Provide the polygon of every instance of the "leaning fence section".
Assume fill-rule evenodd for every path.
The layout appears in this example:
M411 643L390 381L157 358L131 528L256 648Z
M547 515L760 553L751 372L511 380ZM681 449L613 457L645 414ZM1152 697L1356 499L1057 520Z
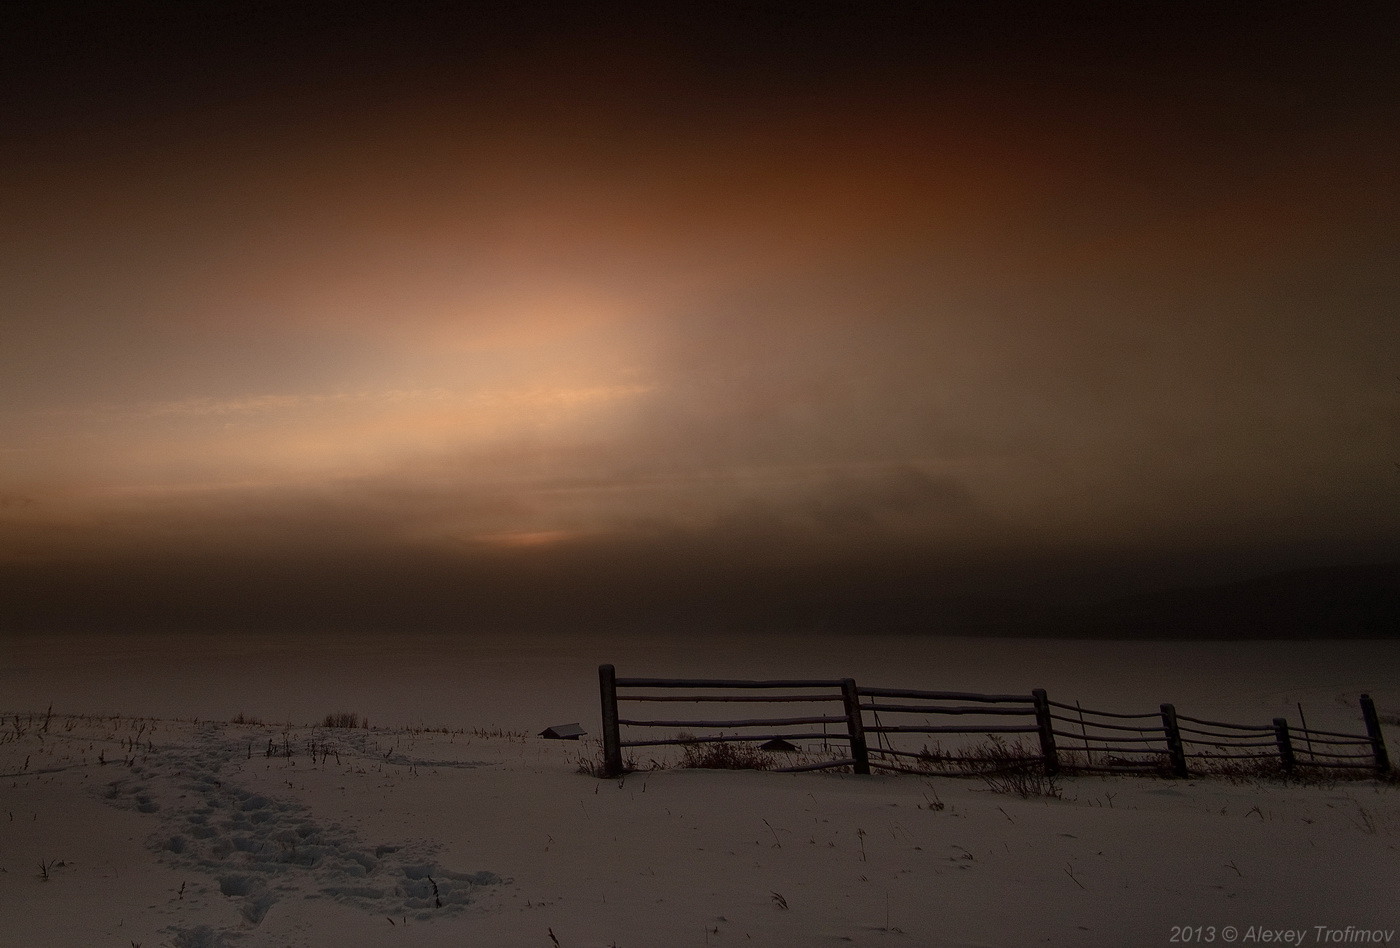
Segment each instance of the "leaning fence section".
M1172 766L1175 748L1167 704L1159 712L1123 713L1086 708L1077 702L1072 705L1047 699L1053 744L1052 759L1056 768L1080 772L1161 772Z
M871 765L882 770L918 773L942 772L991 771L1022 766L1042 760L1042 749L1036 746L1043 730L1036 697L1028 694L991 694L857 687L860 713Z
M851 748L848 756L794 769L851 766L859 772L869 773L856 705L853 680L805 679L749 680L618 678L612 665L602 665L599 670L603 725L604 771L613 775L624 770L624 750L665 746L682 747L721 742L816 741ZM664 709L678 705L721 706L703 717L681 717ZM763 713L754 711L776 706L794 713ZM627 728L628 739L623 740L622 728Z
M823 759L778 770L808 770L842 767L864 775L873 769L897 772L987 774L1003 769L1036 766L1048 773L1140 773L1184 777L1199 773L1257 773L1260 767L1288 774L1311 770L1389 773L1391 768L1375 706L1368 694L1359 697L1365 734L1312 729L1277 717L1269 724L1236 724L1179 714L1172 703L1141 714L1107 711L1051 700L1041 688L1026 694L998 694L863 687L850 678L753 680L618 678L612 664L599 667L605 775L623 773L625 750L649 747L768 742L789 747L796 741L820 742Z
M1189 768L1208 769L1227 773L1239 771L1252 765L1275 762L1285 771L1290 770L1290 763L1282 751L1286 744L1286 723L1283 739L1276 725L1243 725L1178 715L1178 727L1182 747L1180 773L1186 773Z
M1378 714L1369 695L1362 695L1360 701L1366 734L1335 732L1304 727L1291 728L1283 717L1273 722L1282 755L1287 744L1285 769L1317 767L1338 770L1372 769L1379 774L1389 773L1390 767L1388 754L1381 731Z

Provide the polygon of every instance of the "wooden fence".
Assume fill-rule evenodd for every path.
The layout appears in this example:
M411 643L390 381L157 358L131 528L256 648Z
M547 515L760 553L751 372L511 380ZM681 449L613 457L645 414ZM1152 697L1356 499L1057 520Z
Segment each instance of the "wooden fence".
M847 754L779 770L791 771L849 767L857 774L884 771L989 773L989 768L1039 765L1048 775L1063 772L1145 773L1179 777L1263 765L1287 774L1312 767L1389 774L1390 765L1374 703L1367 694L1359 697L1366 734L1352 734L1294 726L1281 717L1266 725L1235 724L1181 715L1172 704L1162 704L1157 711L1131 714L1096 710L1050 700L1042 688L1027 694L987 694L862 687L851 678L756 680L618 678L612 664L599 667L605 776L623 773L625 748L768 741L821 741L825 750L835 744ZM761 706L776 704L804 706L798 714L703 719L619 712L622 704L674 703ZM928 745L928 738L960 740L974 736L989 739L980 747ZM637 729L669 729L669 737L632 737ZM911 738L926 742L916 750L906 743Z

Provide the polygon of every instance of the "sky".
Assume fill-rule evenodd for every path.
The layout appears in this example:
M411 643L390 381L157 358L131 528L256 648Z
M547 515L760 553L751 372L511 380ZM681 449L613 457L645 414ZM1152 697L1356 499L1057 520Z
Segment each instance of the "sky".
M404 3L72 3L11 5L0 99L0 618L9 628L603 625L823 626L880 622L938 628L949 597L1074 601L1295 568L1395 561L1400 534L1400 267L1400 16L1371 4L755 3L592 5Z

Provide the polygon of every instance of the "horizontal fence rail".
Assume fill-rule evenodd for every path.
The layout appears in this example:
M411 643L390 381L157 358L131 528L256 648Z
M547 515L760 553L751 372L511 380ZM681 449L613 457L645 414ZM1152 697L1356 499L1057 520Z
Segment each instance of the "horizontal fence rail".
M1390 763L1374 704L1368 694L1359 698L1366 734L1345 733L1291 725L1282 717L1265 724L1238 724L1178 714L1173 704L1162 704L1156 712L1112 712L1051 700L1041 688L1024 695L862 687L852 679L787 679L757 680L618 678L612 665L599 666L605 776L624 772L623 750L630 748L769 741L820 741L829 753L835 743L849 755L780 769L791 772L846 767L861 775L874 769L898 772L985 774L1015 767L1038 766L1051 775L1061 772L1148 773L1178 777L1207 772L1239 773L1241 768L1267 766L1285 774L1312 768L1390 773ZM730 717L620 716L620 702L763 705L775 703L817 705L811 710L793 708L787 715ZM671 737L632 737L631 729L677 729ZM965 742L968 735L983 735L987 742L969 747ZM956 742L952 747L926 741L947 735ZM896 741L925 740L917 750Z
M731 680L700 679L618 678L612 665L602 665L599 670L603 720L604 774L613 775L623 772L623 750L631 748L767 741L821 741L829 747L833 737L851 745L851 756L787 769L806 770L851 766L859 773L869 773L869 763L863 749L863 735L852 736L852 711L855 701L852 680L818 679ZM758 717L694 718L622 717L617 706L622 702L739 703L745 705L782 703L830 706L804 713ZM622 727L683 729L686 733L666 738L622 738ZM703 692L680 695L633 693L633 689ZM822 689L817 693L792 694L809 689ZM719 733L688 733L691 728ZM808 730L813 725L821 725L822 731ZM779 694L755 693L769 691L790 692Z
M947 691L856 687L864 732L874 736L875 745L868 748L872 766L881 770L912 773L947 771L960 772L972 766L984 772L1039 763L1040 754L1024 750L1020 738L1041 735L1034 697L1029 694L987 694ZM988 737L994 760L986 754L970 753L966 748L924 744L917 752L894 744L895 740L916 735L922 738L979 734ZM1011 737L1014 743L1001 743Z
M1170 705L1157 712L1112 712L1048 700L1052 736L1063 740L1057 747L1061 752L1063 769L1079 772L1158 772L1167 770L1175 757L1177 746L1170 716Z
M1207 766L1227 770L1276 759L1283 772L1290 772L1294 766L1294 760L1289 749L1289 736L1287 722L1277 718L1271 725L1244 725L1179 715L1180 729L1184 747L1181 771L1186 771L1185 759L1198 761Z

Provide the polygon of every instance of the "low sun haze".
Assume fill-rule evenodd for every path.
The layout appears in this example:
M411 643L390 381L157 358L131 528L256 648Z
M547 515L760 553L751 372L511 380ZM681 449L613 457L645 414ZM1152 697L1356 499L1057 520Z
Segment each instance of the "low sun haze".
M1397 533L1397 146L1395 18L1348 6L781 4L557 10L430 4L221 4L194 8L78 3L19 9L5 44L0 204L0 567L7 627L444 625L709 620L725 627L939 625L932 601L1082 603L1169 586L1226 584L1278 571L1395 562ZM984 606L985 623L1015 626L1015 609Z

